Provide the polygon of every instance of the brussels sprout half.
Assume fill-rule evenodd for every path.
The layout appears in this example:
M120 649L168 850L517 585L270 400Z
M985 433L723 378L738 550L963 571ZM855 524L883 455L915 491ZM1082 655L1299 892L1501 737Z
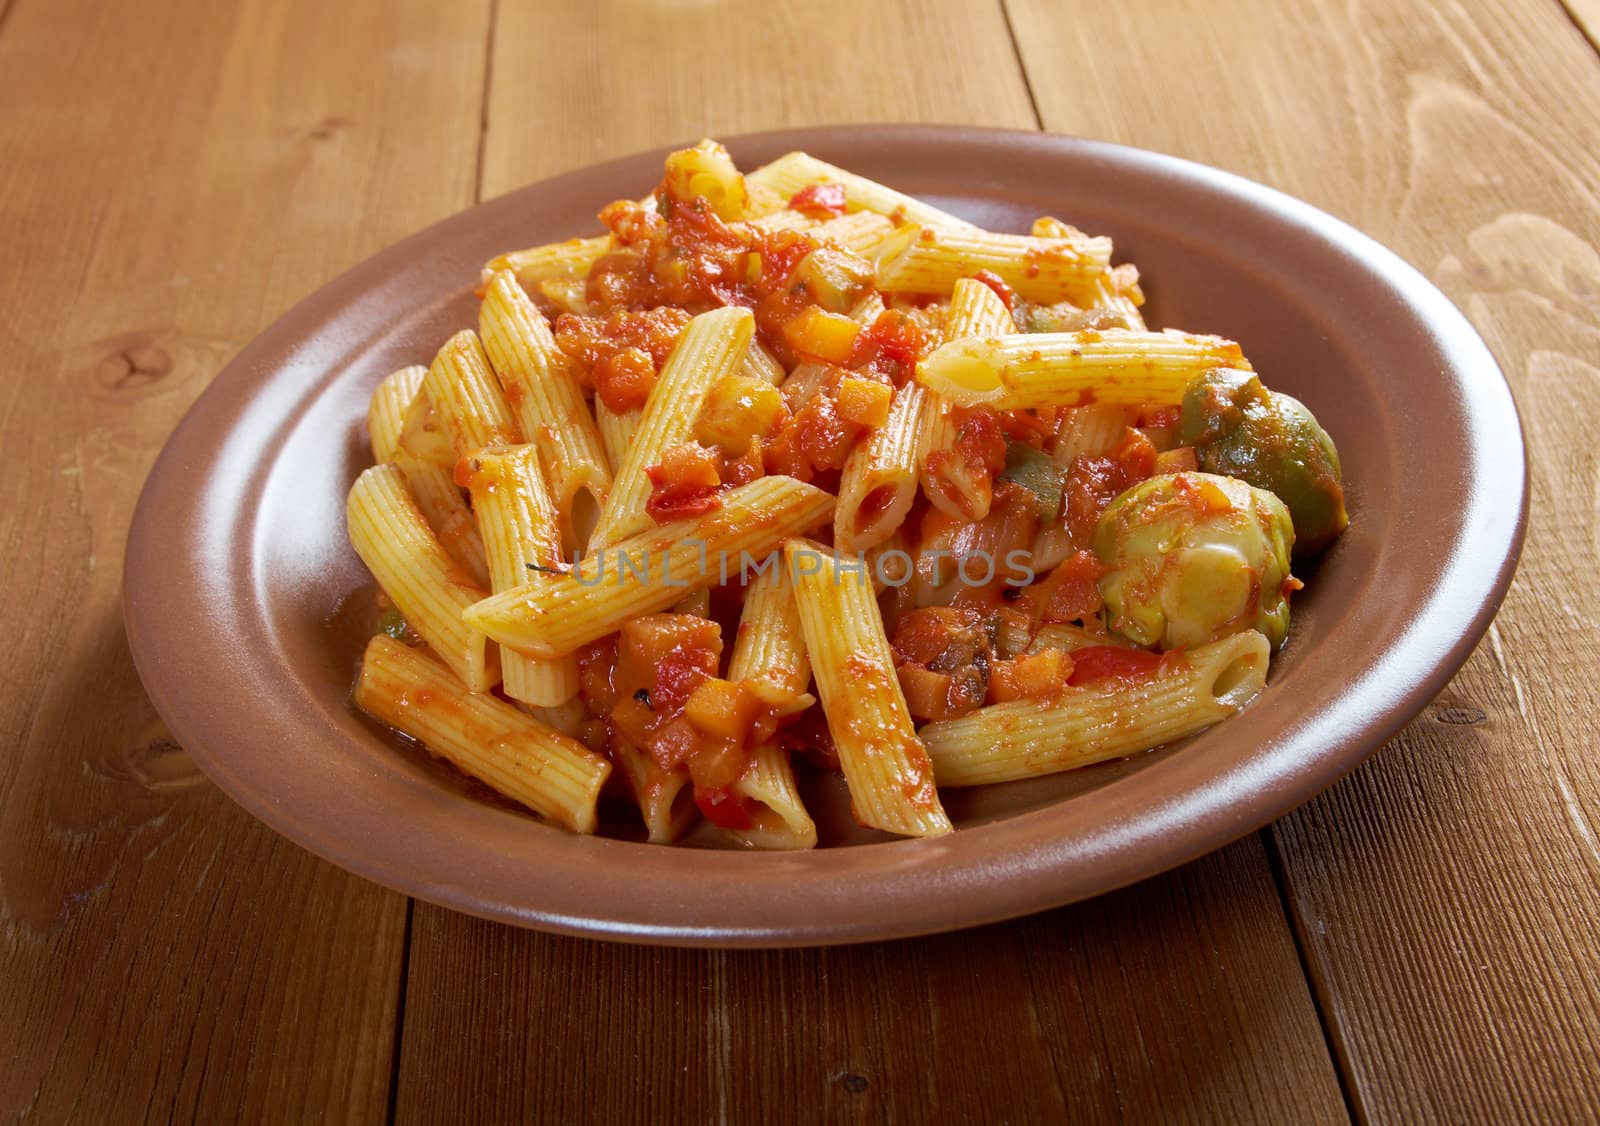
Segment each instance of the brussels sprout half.
M1138 644L1166 649L1195 647L1248 629L1260 630L1276 649L1286 638L1289 622L1288 594L1299 585L1290 575L1290 557L1295 535L1289 511L1275 495L1236 479L1199 472L1187 472L1149 478L1119 495L1099 519L1094 542L1095 555L1110 569L1099 581L1109 628Z
M1182 404L1180 438L1184 444L1194 446L1201 470L1238 479L1276 494L1288 508L1294 523L1297 557L1312 557L1327 547L1348 524L1339 459L1334 443L1305 406L1290 396L1268 390L1252 372L1218 368L1196 377L1187 387Z

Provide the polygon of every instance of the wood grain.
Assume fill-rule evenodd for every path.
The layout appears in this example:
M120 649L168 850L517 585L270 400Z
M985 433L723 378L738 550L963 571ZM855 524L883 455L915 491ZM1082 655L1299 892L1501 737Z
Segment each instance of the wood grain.
M1310 199L1396 248L1436 281L1470 315L1512 380L1530 444L1533 517L1521 569L1490 637L1427 713L1351 778L1276 827L1299 932L1362 1116L1403 1121L1593 1120L1600 1112L1600 965L1600 766L1589 752L1596 706L1594 633L1600 468L1588 422L1600 411L1600 190L1600 62L1557 4L1381 2L1216 5L1178 2L1107 10L1093 28L1052 4L1012 0L1009 9L1045 126L1171 151L1256 177ZM1117 53L1094 53L1090 39L1121 43Z
M288 304L360 257L472 199L488 4L325 5L309 1L125 5L72 0L13 0L0 37L0 239L8 266L0 277L8 377L0 382L0 426L9 465L0 510L0 589L4 590L0 712L0 1117L45 1121L373 1119L386 1109L406 900L321 863L251 820L204 780L162 728L140 689L121 628L120 571L126 529L139 486L166 433L223 362Z
M685 1121L886 1120L1022 1121L1065 1114L1080 1122L1120 1119L1323 1121L1346 1117L1335 1075L1260 842L1255 839L1151 884L1074 910L951 936L859 948L784 952L691 952L618 947L525 933L416 904L396 1117L425 1122L452 1114L487 1121L678 1118ZM1031 127L1035 122L1001 12L988 5L644 6L621 2L538 11L506 4L498 11L482 189L489 196L563 169L677 139L830 121L927 119Z
M499 8L487 115L484 194L489 197L558 172L661 145L765 129L882 121L932 121L1034 128L1035 120L998 1L927 4L898 0L867 4L828 0L800 4L732 3L639 3L632 0L606 0L596 3L560 5L504 4Z
M1600 0L1562 0L1569 17L1582 30L1593 45L1600 51Z
M396 1121L436 1121L452 1115L473 1121L894 1122L1160 1121L1173 1122L1326 1122L1346 1119L1332 1067L1315 1026L1315 1016L1257 837L1192 865L1102 899L1014 923L924 939L847 948L782 951L671 951L631 948L530 933L418 905Z

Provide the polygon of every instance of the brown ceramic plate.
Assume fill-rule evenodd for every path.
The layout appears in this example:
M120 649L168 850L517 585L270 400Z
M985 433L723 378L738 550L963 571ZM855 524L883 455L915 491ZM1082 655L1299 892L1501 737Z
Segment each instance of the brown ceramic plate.
M1153 321L1237 338L1271 385L1305 400L1341 445L1354 523L1306 579L1287 648L1274 660L1267 690L1248 710L1197 738L1137 758L1056 777L946 795L959 830L939 840L891 840L850 829L834 784L813 782L826 846L805 854L756 854L573 836L542 824L363 722L348 702L361 636L341 624L340 607L369 581L344 537L344 492L368 459L362 423L370 389L391 369L426 360L451 331L476 323L472 293L482 261L502 250L590 232L602 203L649 190L666 150L619 160L526 188L436 225L365 262L293 309L223 370L178 427L150 476L133 523L126 564L126 620L134 657L154 703L188 752L232 798L289 838L358 874L429 901L518 925L640 942L738 946L818 944L905 936L1002 919L1091 896L1175 866L1252 831L1331 785L1416 714L1458 668L1487 626L1513 572L1525 524L1525 460L1517 413L1496 363L1464 317L1418 272L1363 235L1309 206L1234 176L1161 155L1067 138L973 129L878 127L774 133L729 142L743 168L800 147L999 230L1020 230L1045 213L1115 237L1120 258L1141 266Z

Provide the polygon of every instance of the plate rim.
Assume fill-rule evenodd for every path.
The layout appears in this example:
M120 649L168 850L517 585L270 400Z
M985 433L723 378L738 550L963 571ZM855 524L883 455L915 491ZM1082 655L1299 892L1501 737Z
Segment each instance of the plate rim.
M1169 870L1249 834L1305 803L1351 771L1424 709L1468 658L1492 620L1511 583L1527 533L1530 482L1527 442L1509 383L1478 332L1430 279L1376 240L1312 205L1237 174L1150 150L1059 134L971 126L847 125L764 131L723 138L730 149L779 146L817 151L848 139L886 145L936 142L958 150L996 145L1106 162L1144 175L1154 172L1243 202L1320 235L1371 267L1381 267L1393 287L1404 292L1407 316L1447 341L1453 361L1443 373L1460 383L1465 371L1477 378L1487 364L1491 388L1503 396L1511 426L1499 439L1516 445L1515 472L1516 511L1491 574L1453 575L1457 585L1477 580L1477 610L1460 618L1442 655L1389 704L1342 738L1321 740L1320 754L1277 778L1269 771L1242 795L1213 792L1238 788L1231 776L1173 794L1141 813L1140 820L1160 819L1160 835L1145 827L1127 840L1116 839L1128 828L1112 818L1099 845L1107 853L1101 879L1068 879L1084 858L1051 857L1046 846L1021 855L1031 866L1023 873L1008 872L1018 853L962 859L966 840L998 826L1049 816L1052 805L960 831L937 841L895 841L854 847L904 855L913 881L944 888L939 902L977 883L988 890L978 906L941 907L885 887L882 901L907 913L893 916L861 910L853 919L773 926L651 921L554 911L488 899L457 878L419 878L382 863L257 787L199 732L208 726L164 665L176 641L173 628L151 609L150 585L163 573L159 528L195 467L188 460L214 415L249 399L251 380L262 356L290 356L307 340L302 326L333 321L353 297L374 292L391 263L408 262L413 250L471 225L480 212L584 180L602 179L671 150L667 145L585 166L505 193L441 220L371 255L292 306L244 347L205 387L168 437L144 485L130 525L123 577L124 623L136 667L155 708L193 760L229 797L279 834L347 870L399 892L484 918L585 937L682 946L806 946L898 938L996 922L1090 897ZM610 840L600 845L697 857L683 867L717 872L717 879L738 879L784 855L668 849ZM295 402L279 421L287 428L297 416ZM841 850L818 850L812 857L838 856ZM998 872L1004 877L998 889L987 881ZM899 868L899 858L878 867Z

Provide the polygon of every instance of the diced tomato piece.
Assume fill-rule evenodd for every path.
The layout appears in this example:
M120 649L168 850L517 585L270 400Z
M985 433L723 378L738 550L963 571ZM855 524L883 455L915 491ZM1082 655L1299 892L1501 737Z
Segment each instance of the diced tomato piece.
M989 287L1000 299L1008 311L1014 310L1016 296L1014 291L996 274L987 270L982 270L973 275L973 279Z
M953 418L957 428L956 449L974 473L983 472L992 477L1005 467L1006 457L1005 439L998 416L991 407L954 407Z
M1116 448L1104 457L1078 456L1069 470L1064 488L1066 525L1075 542L1083 546L1091 542L1100 516L1115 498L1131 486L1154 474L1159 454L1147 437L1130 427Z
M694 799L702 814L715 825L726 829L743 830L751 827L757 804L727 788L695 787Z
M847 200L844 185L835 183L815 183L795 193L789 201L789 208L816 218L843 216L846 212Z
M1165 655L1144 650L1109 646L1091 646L1072 651L1073 667L1068 683L1073 687L1114 682L1128 684L1135 684L1154 677L1162 665Z
M1059 565L1028 595L1034 598L1042 597L1035 607L1042 621L1059 623L1075 621L1098 612L1103 603L1097 582L1108 570L1091 551L1078 550Z
M859 334L846 366L882 378L896 387L910 379L926 342L922 329L911 317L897 310L885 310L866 330Z

